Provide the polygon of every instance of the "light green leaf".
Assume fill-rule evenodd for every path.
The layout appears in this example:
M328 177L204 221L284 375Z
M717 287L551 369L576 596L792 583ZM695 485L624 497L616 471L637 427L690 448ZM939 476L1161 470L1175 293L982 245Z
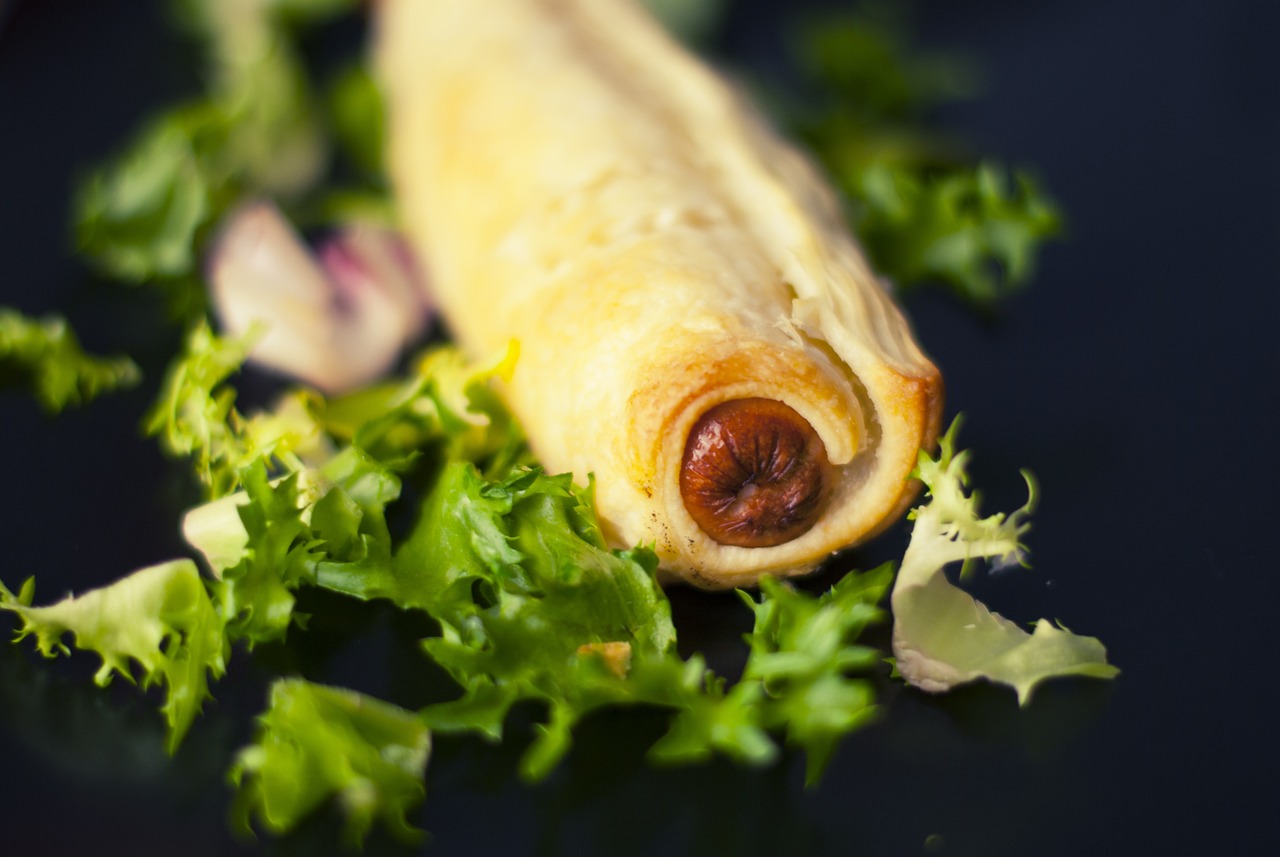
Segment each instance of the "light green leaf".
M385 506L399 496L400 480L354 448L347 448L321 469L307 469L269 481L260 467L243 472L244 489L190 510L184 518L184 538L201 554L217 578L211 585L232 639L245 639L252 645L285 636L293 617L294 593L300 586L316 584L360 598L389 597L400 593L391 570L391 539L385 524Z
M236 510L246 532L246 543L240 559L236 564L222 570L219 579L210 583L219 613L226 624L228 639L245 639L251 647L257 643L283 638L293 620L294 590L315 580L316 566L323 555L322 548L311 532L305 517L314 495L296 472L272 484L263 468L256 467L242 473L246 501L237 505Z
M851 675L875 670L881 655L874 649L855 642L867 625L881 621L885 613L877 606L887 592L893 576L892 565L885 565L867 573L851 572L820 596L809 595L770 578L761 580L761 598L758 603L743 593L744 600L756 615L755 627L747 639L751 650L742 681L760 683L760 720L765 726L786 732L788 741L805 749L808 757L807 783L818 781L841 737L870 722L874 714L874 687L869 679Z
M0 385L16 381L32 388L41 406L50 414L59 412L67 406L87 403L103 393L136 385L140 377L138 366L127 357L102 358L89 355L84 352L73 330L62 317L52 316L37 320L6 307L0 307Z
M196 267L195 241L225 203L229 169L216 154L227 138L227 118L220 109L209 105L182 106L150 121L120 156L90 174L80 187L76 201L76 233L79 250L108 275L133 284L155 279L177 279L194 274Z
M433 347L417 360L412 375L404 381L382 383L330 401L322 414L324 425L337 439L346 440L391 467L406 468L422 453L435 453L445 460L473 461L491 475L505 474L518 465L533 463L523 433L493 387L493 381L509 378L519 351L514 343L488 361L470 362L456 346Z
M989 304L1031 279L1038 244L1060 232L1061 216L1030 176L1015 172L1011 190L1006 170L992 163L941 170L925 170L876 162L845 174L858 205L855 209L856 228L876 266L904 286L934 280L949 284L960 296L981 304Z
M990 559L1005 563L1021 561L1025 549L1020 540L1029 527L1027 518L1033 506L1034 491L1025 506L1008 515L979 516L977 496L967 493L966 453L953 454L957 420L942 440L937 459L922 452L916 474L928 488L930 500L913 512L914 528L891 599L895 622L892 644L899 673L910 683L929 692L941 692L959 684L983 678L1014 687L1022 704L1026 704L1039 683L1055 676L1078 675L1109 679L1119 671L1107 662L1105 649L1096 638L1080 637L1040 619L1030 634L1014 623L994 613L945 579L944 570L951 563Z
M638 662L631 678L635 699L655 705L665 705L676 710L669 729L650 750L650 759L663 764L686 764L703 762L717 752L744 764L765 765L778 758L778 748L766 729L761 711L761 687L757 682L744 681L725 691L725 682L709 671L699 654L683 663L671 656L661 659L645 658Z
M234 812L241 826L248 831L254 816L269 832L286 832L325 802L334 799L346 816L346 833L351 844L359 845L375 820L380 820L393 833L407 840L417 840L422 834L408 822L407 815L426 795L423 779L430 750L430 736L426 725L414 713L355 692L294 679L278 680L271 686L269 708L260 718L254 743L240 751L229 777L238 790Z
M237 468L243 458L233 425L235 390L223 383L240 369L252 345L252 338L226 339L215 336L206 323L201 322L188 335L184 354L170 366L157 401L144 420L144 431L158 438L170 454L190 456L195 460L196 472L212 499L234 491L239 479Z
M236 391L227 381L239 371L261 330L255 327L242 337L232 338L215 336L204 321L189 332L184 351L170 366L157 399L143 421L144 432L157 437L169 454L193 458L197 477L212 500L233 493L240 485L243 471L264 465L274 472L295 472L333 457L333 445L324 433L319 414L325 404L318 394L297 389L281 397L273 407L245 416L235 408Z
M16 613L22 622L17 639L34 635L38 651L48 657L69 653L62 638L70 632L77 648L98 653L103 660L94 681L105 686L115 673L145 688L157 684L167 688L167 697L162 709L170 728L169 751L174 752L209 693L208 675L218 678L225 672L225 644L220 623L195 565L189 560L178 560L142 569L110 585L73 596L46 607L31 607L34 586L29 579L16 597L0 584L0 608ZM135 664L141 675L135 679Z

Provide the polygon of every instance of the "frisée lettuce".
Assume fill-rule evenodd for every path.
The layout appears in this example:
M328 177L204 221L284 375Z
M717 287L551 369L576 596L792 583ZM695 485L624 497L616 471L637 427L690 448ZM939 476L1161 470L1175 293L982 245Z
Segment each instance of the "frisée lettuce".
M381 819L391 832L405 839L419 839L422 833L408 822L407 814L425 795L423 778L431 747L429 729L415 713L349 690L325 686L298 679L280 679L271 686L268 708L259 719L255 741L239 753L228 777L238 790L234 813L238 824L248 833L255 817L264 828L277 833L289 830L324 803L335 797L346 814L348 842L358 846L375 820Z
M255 744L242 753L234 769L239 814L279 833L330 797L345 811L357 839L375 818L406 835L405 808L421 797L428 736L464 732L502 741L512 705L532 702L545 713L520 766L527 779L544 778L571 747L575 726L587 715L610 707L644 705L668 712L667 729L649 751L657 763L692 763L718 753L748 764L768 764L784 743L806 753L809 783L816 782L843 736L874 721L883 654L858 640L866 628L887 618L881 604L891 584L898 672L911 683L933 692L977 677L1012 684L1024 702L1036 684L1054 675L1114 676L1100 643L1042 624L1032 636L999 618L947 582L941 571L954 561L1017 553L1028 510L980 519L966 490L965 454L954 454L954 425L936 459L922 454L918 473L930 496L915 512L911 542L894 585L894 566L849 573L820 595L766 578L757 594L740 593L755 618L743 675L733 684L708 669L701 656L680 657L669 604L655 577L657 558L647 547L610 551L601 535L587 487L529 465L522 437L489 386L514 357L469 367L448 347L419 362L410 377L343 402L309 394L304 419L289 395L277 409L245 416L219 404L216 435L242 439L244 426L286 421L332 427L301 456L295 444L256 444L257 457L234 475L236 489L189 511L183 530L208 567L203 577L188 559L138 571L118 582L48 607L33 607L30 580L16 596L0 589L0 608L15 612L45 655L63 651L62 635L103 657L100 683L140 665L143 685L165 684L171 750L182 739L235 645L252 647L306 627L294 610L299 589L314 586L360 600L382 600L432 616L440 631L422 641L422 654L443 668L456 685L454 698L411 712L339 689L322 688L289 677L275 686ZM393 538L385 517L407 476L429 484L407 533ZM196 414L228 400L222 382L192 386L209 400Z
M945 579L944 568L959 561L967 564L983 559L1020 563L1025 549L1019 540L1029 528L1028 517L1034 504L1034 487L1026 505L1010 514L978 515L978 496L968 493L967 452L955 453L954 439L960 423L956 420L941 441L937 458L921 453L916 475L926 486L931 500L911 513L914 523L910 542L899 569L891 601L895 619L893 645L899 673L911 684L934 693L980 678L1013 686L1021 703L1026 704L1039 683L1054 676L1081 675L1110 679L1119 671L1107 662L1105 649L1096 638L1077 636L1041 618L1031 634L985 607Z
M162 709L169 727L168 749L174 751L209 696L208 677L219 678L225 671L224 630L193 561L177 560L141 569L112 584L74 596L45 607L33 607L34 579L29 577L16 596L0 583L0 609L15 613L21 621L16 640L34 636L37 649L48 658L70 653L62 639L70 633L76 648L98 654L102 662L94 681L104 687L116 675L145 687L163 685L168 693Z

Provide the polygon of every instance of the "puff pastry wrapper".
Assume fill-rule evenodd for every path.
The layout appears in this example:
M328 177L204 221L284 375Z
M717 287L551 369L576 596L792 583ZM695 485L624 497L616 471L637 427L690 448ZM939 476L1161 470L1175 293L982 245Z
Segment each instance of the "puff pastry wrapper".
M941 378L849 234L833 196L806 160L775 135L724 81L683 50L630 0L379 0L376 51L388 109L390 171L407 233L424 260L450 328L466 349L483 357L519 341L519 359L505 394L547 469L596 477L595 502L607 535L619 544L653 543L667 572L709 589L750 584L764 574L785 575L809 571L830 553L871 536L896 518L915 495L908 478L919 449L933 444L940 420ZM678 480L686 439L698 417L720 402L753 397L782 401L804 417L821 437L834 472L826 507L808 532L775 547L722 545L699 528L684 505Z

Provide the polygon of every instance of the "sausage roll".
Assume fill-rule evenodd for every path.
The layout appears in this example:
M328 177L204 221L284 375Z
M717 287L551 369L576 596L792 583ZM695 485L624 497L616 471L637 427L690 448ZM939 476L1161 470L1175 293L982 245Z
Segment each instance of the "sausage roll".
M942 380L847 229L836 199L807 160L777 136L725 81L684 50L631 0L379 0L376 51L388 111L390 172L408 237L423 258L450 329L466 350L483 357L518 341L518 365L503 392L548 470L595 477L595 503L607 536L619 545L653 544L667 573L708 589L750 584L762 576L808 572L832 552L872 536L899 516L915 494L909 477L919 449L933 445L940 423Z

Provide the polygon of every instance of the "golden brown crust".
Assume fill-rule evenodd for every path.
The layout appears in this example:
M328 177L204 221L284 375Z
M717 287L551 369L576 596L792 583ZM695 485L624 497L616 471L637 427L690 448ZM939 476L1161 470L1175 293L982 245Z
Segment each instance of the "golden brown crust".
M848 234L832 195L806 160L772 133L726 84L674 44L630 2L619 0L383 0L378 49L391 123L390 165L409 236L426 260L451 328L461 343L479 357L518 339L522 354L505 394L548 469L595 475L597 507L607 536L619 544L654 543L667 573L710 588L751 584L762 574L794 574L810 569L833 551L871 536L897 517L916 491L908 479L919 448L933 445L940 424L942 388L939 372L917 347L906 322ZM808 528L782 543L759 548L725 544L708 535L687 510L679 482L687 441L700 418L723 402L753 398L782 402L812 428L826 450L830 471L824 510Z

